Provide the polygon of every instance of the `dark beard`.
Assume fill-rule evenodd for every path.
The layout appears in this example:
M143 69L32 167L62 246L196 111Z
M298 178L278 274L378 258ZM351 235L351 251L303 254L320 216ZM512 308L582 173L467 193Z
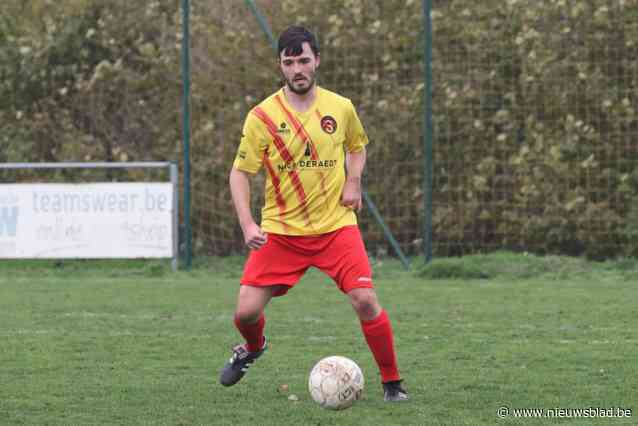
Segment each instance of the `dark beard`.
M304 95L308 93L313 87L315 83L313 78L307 87L302 89L296 89L292 83L286 79L286 83L290 90L294 93L298 95Z

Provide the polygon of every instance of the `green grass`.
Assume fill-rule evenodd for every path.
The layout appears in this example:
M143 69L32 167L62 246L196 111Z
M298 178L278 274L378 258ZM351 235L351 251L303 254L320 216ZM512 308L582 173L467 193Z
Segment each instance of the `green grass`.
M638 320L638 262L631 260L593 264L580 259L499 254L436 260L432 265L406 273L396 261L374 262L375 278L379 299L392 318L400 366L412 399L408 404L383 404L379 376L348 301L321 272L311 271L289 295L274 300L268 309L266 331L271 347L238 385L227 389L217 383L217 373L229 356L231 345L240 339L231 322L242 258L210 259L198 262L192 272L171 273L164 262L0 262L0 425L356 425L635 424L635 418L499 419L495 411L502 405L518 408L555 408L622 407L638 411ZM318 359L336 353L356 360L367 378L364 398L351 409L336 413L321 409L310 399L306 384L308 372ZM279 390L283 383L289 386L287 393Z

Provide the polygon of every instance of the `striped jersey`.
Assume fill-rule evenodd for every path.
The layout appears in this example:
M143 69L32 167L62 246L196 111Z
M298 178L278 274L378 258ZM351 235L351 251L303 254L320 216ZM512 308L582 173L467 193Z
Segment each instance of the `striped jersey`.
M313 104L307 111L300 113L294 110L286 99L283 88L264 100L250 111L244 124L241 140L233 167L252 174L256 173L263 167L266 173L265 197L261 226L264 232L288 235L316 235L326 233L357 222L355 213L340 204L345 178L345 152L360 152L369 141L350 99L316 86L316 98Z

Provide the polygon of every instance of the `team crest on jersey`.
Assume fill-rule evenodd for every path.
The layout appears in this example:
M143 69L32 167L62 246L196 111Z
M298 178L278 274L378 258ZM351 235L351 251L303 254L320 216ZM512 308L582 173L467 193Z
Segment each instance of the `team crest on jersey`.
M336 131L337 127L337 123L335 119L331 116L327 115L322 117L320 122L322 130L329 134L332 134Z

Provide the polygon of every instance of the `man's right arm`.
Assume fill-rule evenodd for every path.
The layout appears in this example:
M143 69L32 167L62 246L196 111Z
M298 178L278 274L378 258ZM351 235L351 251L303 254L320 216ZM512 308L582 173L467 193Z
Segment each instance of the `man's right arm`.
M229 181L233 202L242 231L244 235L245 243L250 249L257 250L266 243L267 236L255 222L250 209L250 177L248 173L233 167L230 174Z

